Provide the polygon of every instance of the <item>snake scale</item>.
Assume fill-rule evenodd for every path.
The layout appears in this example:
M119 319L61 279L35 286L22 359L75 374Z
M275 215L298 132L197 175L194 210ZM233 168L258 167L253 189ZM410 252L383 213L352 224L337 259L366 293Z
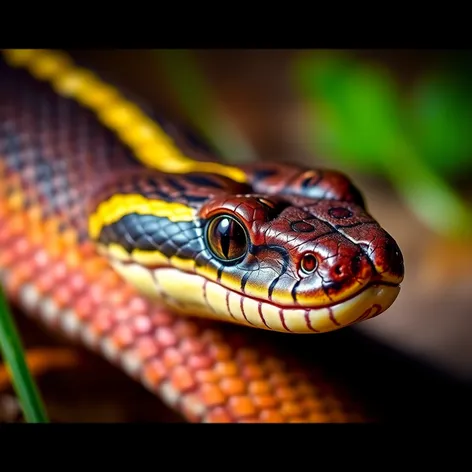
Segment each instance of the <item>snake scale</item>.
M237 167L221 164L209 148L186 128L171 123L122 90L102 80L94 71L79 66L63 52L46 50L3 50L0 66L0 279L9 299L46 328L55 331L105 357L142 384L190 422L313 422L364 421L361 411L351 404L348 396L308 366L279 349L272 331L292 335L325 333L372 318L387 310L397 297L404 271L402 254L393 238L369 215L362 195L345 174L327 169L309 169L281 163L258 163Z

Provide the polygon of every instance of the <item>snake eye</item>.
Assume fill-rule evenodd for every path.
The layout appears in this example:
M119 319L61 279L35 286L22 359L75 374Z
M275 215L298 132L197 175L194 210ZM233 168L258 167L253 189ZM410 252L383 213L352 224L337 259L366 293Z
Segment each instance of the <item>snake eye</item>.
M300 268L303 276L304 275L309 275L315 271L318 265L316 257L312 253L308 253L303 256L303 257L301 261Z
M247 252L248 246L248 241L246 232L241 224L235 219L226 215L221 215L212 220L208 227L207 238L210 249L217 258L223 261L230 262L241 258Z

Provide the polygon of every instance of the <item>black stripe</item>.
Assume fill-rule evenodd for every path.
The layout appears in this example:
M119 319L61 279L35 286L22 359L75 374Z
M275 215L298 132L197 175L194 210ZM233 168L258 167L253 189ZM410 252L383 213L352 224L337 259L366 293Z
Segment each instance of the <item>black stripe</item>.
M301 282L301 280L298 280L294 285L291 291L291 295L294 302L297 302L297 295L296 291L298 287Z
M252 272L251 271L247 271L244 275L241 280L240 290L244 293L245 293L245 288L247 281L249 278Z

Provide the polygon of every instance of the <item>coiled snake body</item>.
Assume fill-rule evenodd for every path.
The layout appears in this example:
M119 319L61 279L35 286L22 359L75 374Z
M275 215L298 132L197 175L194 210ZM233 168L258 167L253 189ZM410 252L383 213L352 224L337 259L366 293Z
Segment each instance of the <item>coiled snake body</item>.
M154 116L90 71L78 67L66 56L58 52L35 50L6 50L0 66L0 277L9 297L51 329L57 329L105 356L139 381L191 421L349 421L360 417L300 364L292 363L264 338L260 341L261 330L291 333L322 333L378 316L395 301L403 275L403 258L396 243L367 212L362 196L346 176L334 171L307 169L281 164L255 164L238 167L226 166L212 160L211 152L185 130Z

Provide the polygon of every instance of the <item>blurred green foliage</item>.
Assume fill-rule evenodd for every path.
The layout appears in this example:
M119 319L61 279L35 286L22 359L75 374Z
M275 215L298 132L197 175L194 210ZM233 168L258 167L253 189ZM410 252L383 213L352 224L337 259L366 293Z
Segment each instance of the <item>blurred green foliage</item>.
M472 170L472 141L469 129L472 119L472 69L461 55L450 55L450 60L435 70L426 72L416 80L409 90L401 92L395 77L377 64L364 62L345 51L303 51L294 61L295 85L308 109L309 129L308 138L316 155L323 155L351 170L383 176L390 180L406 203L422 221L434 230L449 236L470 236L472 232L472 211L453 188L450 180ZM193 124L214 146L227 161L235 164L256 159L256 153L231 119L218 104L217 99L194 51L182 50L157 50L157 54L181 108Z
M471 137L472 115L472 75L469 68L458 65L452 69L433 75L424 77L418 84L413 94L409 111L411 118L411 129L414 134L418 146L425 158L437 171L446 173L450 177L467 170L472 169L472 141Z
M327 155L341 164L361 172L384 175L391 181L417 216L436 231L452 236L469 236L472 232L472 212L450 185L447 179L472 169L472 142L469 129L472 116L472 101L470 68L457 66L446 67L436 74L426 73L417 81L407 97L401 94L393 77L378 65L370 64L338 51L315 51L298 56L295 65L296 84L307 104L313 148L315 152Z

